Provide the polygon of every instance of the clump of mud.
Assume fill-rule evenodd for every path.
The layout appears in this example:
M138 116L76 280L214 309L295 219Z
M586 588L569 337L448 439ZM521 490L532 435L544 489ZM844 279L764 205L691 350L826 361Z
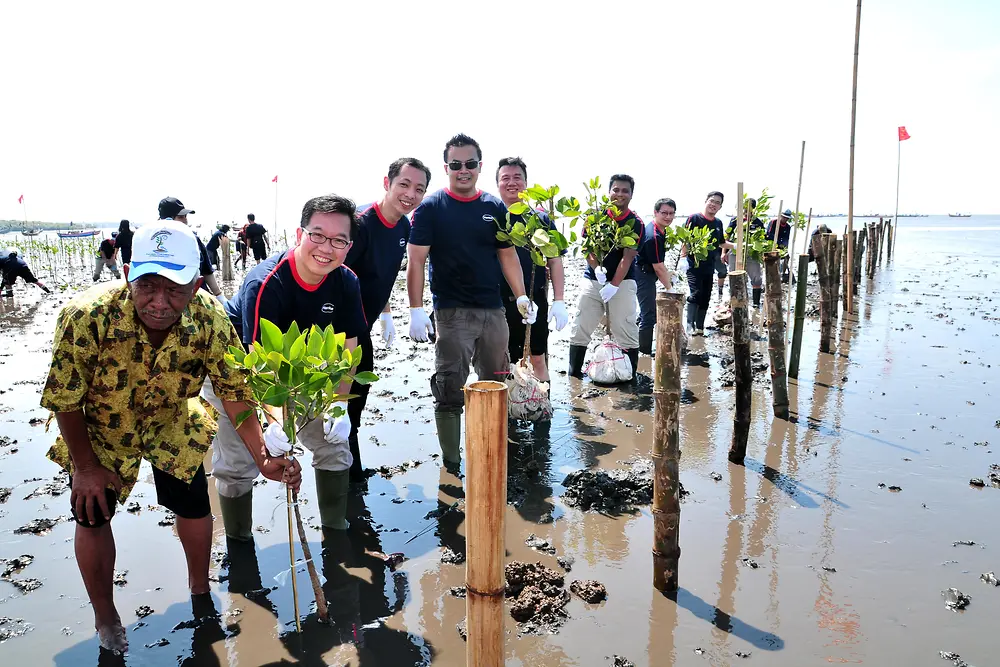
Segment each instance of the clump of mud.
M37 488L23 499L26 500L42 496L49 496L54 497L62 494L69 490L69 477L67 472L63 471L53 477L51 481Z
M4 487L0 487L0 504L5 503L10 496L12 489Z
M763 353L755 351L751 353L751 369L754 383L760 385L770 384L770 376L767 372L769 368L769 364ZM727 354L722 357L720 361L723 368L720 380L721 387L735 387L735 371L733 366L734 358Z
M24 534L45 535L49 533L53 527L61 521L61 516L54 519L44 518L37 518L25 525L14 530L14 534Z
M0 579L8 579L14 574L18 573L33 562L34 558L31 554L26 554L9 560L5 559L0 559L0 564L4 565L3 571L0 575Z
M27 632L32 628L22 618L14 619L7 617L0 617L0 644L12 638L19 637Z
M612 658L612 667L636 667L634 663L623 656L615 655Z
M449 548L445 548L439 561L446 564L460 564L465 562L465 555L454 551Z
M569 594L565 589L563 575L537 562L533 564L516 561L506 564L505 571L506 586L504 595L511 600L510 609L511 616L519 623L520 634L551 634L557 632L568 617L564 609L570 598Z
M635 511L637 506L648 505L652 502L653 488L653 465L651 460L638 457L628 461L629 468L596 471L582 470L571 473L561 482L566 489L562 497L567 505L586 511L593 510L609 513L622 513ZM682 498L688 494L681 484L680 494Z
M571 583L570 587L570 591L588 603L594 604L602 601L607 598L607 591L605 586L599 582L592 580L576 580Z
M971 602L971 597L963 593L959 590L955 588L950 588L941 593L945 599L945 604L946 608L956 611L964 610Z

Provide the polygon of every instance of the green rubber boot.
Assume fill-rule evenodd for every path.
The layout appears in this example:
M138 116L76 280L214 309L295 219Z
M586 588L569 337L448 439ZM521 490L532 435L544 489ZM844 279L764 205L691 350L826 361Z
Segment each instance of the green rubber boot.
M336 530L347 530L348 526L346 515L349 486L349 470L335 471L330 471L315 469L315 474L317 494L317 503L319 508L321 524L325 528Z
M233 497L229 497L219 494L219 499L226 537L230 539L243 542L252 541L252 490L244 495Z
M435 411L438 438L443 458L446 463L455 465L461 462L460 446L461 442L461 413Z

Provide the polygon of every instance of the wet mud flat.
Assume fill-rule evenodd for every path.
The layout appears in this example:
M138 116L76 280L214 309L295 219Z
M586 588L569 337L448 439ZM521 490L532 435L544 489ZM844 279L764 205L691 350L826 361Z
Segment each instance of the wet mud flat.
M682 504L680 590L673 598L651 589L652 521L648 503L620 512L574 506L565 481L585 471L627 476L635 460L649 457L653 429L651 360L642 357L637 385L607 388L565 377L568 330L550 337L554 416L550 423L511 425L506 536L509 563L539 565L563 580L537 583L559 625L526 631L511 598L506 603L506 652L509 665L962 664L996 664L992 629L1000 612L1000 590L986 574L1000 572L995 517L1000 492L989 480L1000 460L995 348L1000 339L1000 304L990 285L1000 273L999 232L992 231L972 245L931 233L901 237L894 264L862 284L857 316L838 323L834 354L818 355L818 324L807 319L800 379L790 383L792 420L773 421L767 380L755 384L750 446L745 467L725 461L732 432L733 390L724 386L729 338L716 332L691 340L682 375L681 480L690 494ZM294 633L287 542L282 488L267 481L255 487L255 546L228 548L217 520L211 608L193 604L187 592L184 558L167 513L157 506L149 468L113 522L118 544L116 599L132 645L120 665L210 664L463 665L466 645L456 628L465 617L464 563L443 554L465 555L464 480L439 466L429 385L434 350L401 337L391 351L376 350L376 368L383 378L373 390L362 431L363 463L374 471L364 492L351 495L348 532L307 529L331 608L332 625L320 626L308 615L301 638ZM99 656L89 605L73 558L73 528L57 468L42 458L55 433L36 421L48 417L37 405L47 366L58 296L44 299L22 288L0 311L0 487L10 490L0 508L0 654L4 664L96 664ZM305 524L316 526L315 487L306 460L302 499ZM579 270L567 267L569 304L579 292ZM397 331L406 331L405 304L396 292ZM300 606L309 611L312 593L300 573ZM39 582L40 587L23 591L9 580ZM753 342L766 361L766 340Z

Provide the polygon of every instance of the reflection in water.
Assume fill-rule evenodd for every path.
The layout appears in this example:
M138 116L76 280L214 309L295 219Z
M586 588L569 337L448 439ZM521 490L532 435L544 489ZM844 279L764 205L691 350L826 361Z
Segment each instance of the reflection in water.
M712 622L720 632L713 631L713 642L717 649L722 649L727 642L728 634L733 631L732 615L734 611L734 601L739 575L739 563L743 550L743 523L746 511L746 493L745 470L742 466L730 463L730 500L729 521L722 555L721 570L718 585L718 597Z

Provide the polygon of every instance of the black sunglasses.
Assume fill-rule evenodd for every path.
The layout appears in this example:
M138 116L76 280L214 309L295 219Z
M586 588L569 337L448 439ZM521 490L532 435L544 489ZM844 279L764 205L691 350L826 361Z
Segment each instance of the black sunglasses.
M457 160L453 160L447 163L450 170L455 171L460 170L463 166L469 170L474 170L480 165L480 161L475 159L471 159L464 162Z

